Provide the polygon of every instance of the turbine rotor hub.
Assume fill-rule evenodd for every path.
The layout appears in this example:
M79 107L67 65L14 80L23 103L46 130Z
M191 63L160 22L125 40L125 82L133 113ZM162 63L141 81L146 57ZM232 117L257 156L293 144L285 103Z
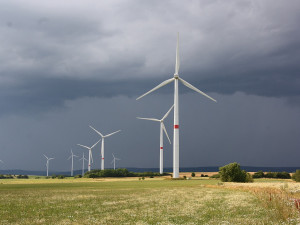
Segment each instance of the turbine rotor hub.
M174 74L174 78L177 79L179 78L179 75L178 74Z

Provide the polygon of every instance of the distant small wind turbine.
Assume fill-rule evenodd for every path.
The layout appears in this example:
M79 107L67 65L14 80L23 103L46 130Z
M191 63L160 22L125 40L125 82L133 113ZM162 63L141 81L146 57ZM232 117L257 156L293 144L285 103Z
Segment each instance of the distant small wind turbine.
M160 122L160 174L163 174L163 133L164 131L168 139L170 144L171 144L171 142L170 140L164 124L164 119L168 116L172 109L173 109L174 105L168 110L168 111L162 118L162 119L149 118L145 118L137 117L138 119L149 120L153 121Z
M113 153L112 152L113 158L113 159L111 163L112 164L113 162L114 166L114 171L115 169L115 161L118 160L122 160L120 159L115 157Z
M180 64L179 59L179 32L177 36L176 57L175 70L174 77L170 79L164 81L149 91L142 95L135 100L137 100L162 87L174 81L174 123L173 144L173 178L179 178L179 107L178 86L178 80L182 83L187 87L201 94L215 102L216 102L216 100L209 96L181 78L180 78L178 73Z
M85 166L84 161L86 161L84 160L89 161L85 158L84 153L83 151L83 157L78 160L82 160L83 161L82 168L82 178L84 175L84 164Z
M93 127L92 126L88 126L92 129L99 135L100 135L102 139L101 146L101 157L102 161L101 166L101 170L104 170L104 140L105 138L110 136L121 131L121 130L116 131L112 133L105 135L103 135L97 130Z
M48 172L49 168L49 161L55 158L49 158L45 155L44 155L47 160L46 166L47 170L47 178L49 176Z
M92 170L91 169L91 161L93 161L92 154L92 149L99 143L101 139L100 140L96 142L93 146L89 147L84 145L78 144L76 145L78 145L85 148L89 150L89 155L88 164L89 162L88 167L88 171Z
M71 176L73 176L73 158L75 157L79 157L74 154L73 153L72 149L71 148L71 156L67 159L69 160L70 158L72 163L71 166Z

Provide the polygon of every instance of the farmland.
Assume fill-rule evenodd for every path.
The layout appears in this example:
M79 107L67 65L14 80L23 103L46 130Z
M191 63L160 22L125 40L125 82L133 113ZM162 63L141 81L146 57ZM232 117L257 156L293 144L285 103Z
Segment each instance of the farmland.
M218 180L197 177L190 180L173 180L162 178L147 178L143 181L136 178L76 179L70 178L60 180L56 179L0 180L0 224L299 224L299 213L289 198L299 198L300 185L291 181L275 180L257 180L250 184L222 183ZM276 198L284 192L288 198ZM273 197L272 201L269 200L269 194Z

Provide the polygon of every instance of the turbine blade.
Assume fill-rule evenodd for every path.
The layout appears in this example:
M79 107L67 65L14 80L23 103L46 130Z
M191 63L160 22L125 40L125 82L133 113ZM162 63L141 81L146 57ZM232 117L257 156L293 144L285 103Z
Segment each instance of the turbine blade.
M206 94L195 87L181 78L178 78L184 85L193 90L201 94L215 102L217 102L216 100Z
M91 149L90 148L84 145L78 144L76 144L87 149Z
M113 158L115 158L114 154L112 153Z
M105 137L108 137L112 135L121 131L122 130L117 130L119 131L116 131L107 135L103 136Z
M164 116L162 119L163 120L168 116L172 109L173 109L174 105L172 105L172 106Z
M48 160L48 157L47 156L43 154L46 159Z
M170 144L171 144L171 142L165 127L164 123L162 121L162 126L165 133L168 139Z
M122 159L116 158L114 159L116 160L120 160Z
M178 75L180 65L179 54L179 31L177 35L177 39L176 54L176 58L175 71L175 75Z
M49 161L53 159L55 158L50 158L48 159Z
M74 155L72 156L74 157L78 157L80 156Z
M92 126L88 126L92 129L102 137L104 136L97 130L93 127Z
M91 149L95 147L100 141L102 139L99 139L91 148Z
M71 156L66 160L68 160L73 156Z
M137 119L148 120L160 122L160 120L153 118L146 118L136 117Z
M164 86L173 81L175 78L172 78L164 81L160 84L155 87L149 91L137 98L136 100L138 100L143 97L156 90L159 89L159 88Z

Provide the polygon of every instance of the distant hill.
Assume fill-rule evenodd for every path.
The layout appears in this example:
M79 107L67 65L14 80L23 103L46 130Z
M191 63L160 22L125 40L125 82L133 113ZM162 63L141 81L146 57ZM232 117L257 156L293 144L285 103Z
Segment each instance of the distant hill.
M248 172L256 172L260 170L264 171L265 172L281 172L285 171L286 172L293 173L298 169L300 169L300 167L257 167L245 166L241 166L242 169L247 171ZM24 175L31 175L44 176L46 175L46 171L36 171L24 170L20 170L14 169L16 170L0 170L0 174ZM180 172L215 172L219 170L219 166L214 166L212 167L186 167L180 168ZM146 172L150 171L155 172L159 172L159 168L141 168L129 167L128 170L134 172ZM70 171L49 171L50 176L51 175L55 174L56 175L63 175L70 176ZM164 172L172 172L174 168L164 168ZM74 175L81 174L81 170L74 170Z

